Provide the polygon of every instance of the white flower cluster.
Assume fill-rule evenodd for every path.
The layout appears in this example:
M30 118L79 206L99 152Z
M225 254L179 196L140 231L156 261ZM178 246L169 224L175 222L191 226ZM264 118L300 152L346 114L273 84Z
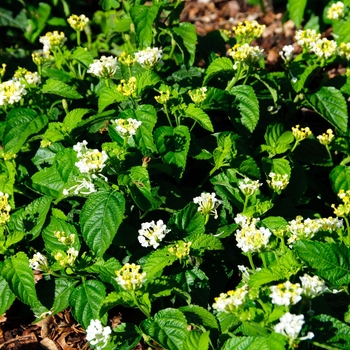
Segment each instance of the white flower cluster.
M238 64L242 63L245 66L253 66L257 64L262 58L264 58L263 50L256 46L250 46L250 45L246 43L242 45L241 44L237 44L229 50L229 54L233 59L235 62L233 66L233 69L237 70L238 68Z
M215 302L212 306L215 310L227 313L234 312L232 313L236 312L239 307L244 303L246 294L248 293L248 286L246 285L241 286L243 287L237 288L234 290L229 291L226 293L221 293L220 296L215 298Z
M268 176L272 179L265 181L268 183L269 187L273 189L273 191L277 192L278 193L285 189L289 183L289 178L288 174L275 174L274 172L270 172Z
M345 15L345 6L343 2L339 1L337 2L332 4L328 10L327 13L327 18L333 20L337 20L344 17Z
M304 337L298 337L304 323L304 315L295 315L287 312L279 319L279 323L274 326L274 331L283 335L289 339L292 344L298 340L302 340L311 339L315 336L311 331Z
M81 179L83 180L78 180L78 185L75 185L68 189L63 189L63 195L69 195L69 194L72 190L74 194L77 195L79 194L86 195L96 192L96 190L94 184L90 181L86 179Z
M300 285L299 283L292 284L290 281L286 281L285 283L281 283L276 286L270 286L270 289L272 293L270 295L273 304L287 306L294 305L300 301L302 297L301 296L303 290Z
M34 270L42 271L46 271L48 267L48 261L46 257L47 256L45 256L39 252L34 254L32 259L29 259L29 266Z
M77 257L78 257L79 253L80 252L72 247L70 247L66 252L60 251L56 252L54 255L55 260L59 262L61 266L65 267L68 266L73 266Z
M294 52L294 47L291 45L285 45L279 53L279 54L283 60L287 65L292 61Z
M322 294L329 289L326 286L324 281L322 280L317 276L316 275L312 277L308 274L304 274L304 276L299 277L301 281L303 290L302 295L310 299L318 296Z
M258 191L260 186L262 186L262 183L259 183L259 179L254 181L246 177L245 178L239 181L238 186L239 188L245 196L251 196L255 194Z
M97 149L88 149L86 146L88 141L84 140L83 142L78 142L74 147L73 145L73 150L77 152L77 156L80 160L74 164L79 168L81 173L86 173L88 174L101 172L104 167L105 167L105 163L108 157L105 151L100 151Z
M218 206L222 203L222 201L216 198L216 194L214 193L204 193L203 191L199 197L195 197L193 200L194 203L199 205L198 210L200 212L204 215L208 215L213 214L215 219L219 218L218 217L217 210L216 210Z
M339 228L343 227L343 220L337 217L335 218L330 217L326 218L312 219L308 218L304 220L302 216L298 216L293 220L288 222L287 230L289 230L291 235L288 240L288 244L291 244L298 240L303 239L311 239L314 235L320 231L333 231Z
M143 223L141 225L141 229L137 231L139 232L138 240L143 247L148 247L152 245L155 250L159 245L159 243L163 240L166 235L170 231L163 222L163 220L158 220L156 224L154 221Z
M43 44L44 45L43 49L43 53L48 56L50 52L62 47L67 39L64 34L63 32L53 31L55 32L48 32L43 36L39 38L39 42Z
M81 31L85 29L86 26L90 19L83 14L79 16L78 16L74 14L67 19L67 21L72 28L77 31Z
M306 50L310 50L312 45L318 40L322 37L322 36L313 29L307 29L305 30L300 30L296 31L295 36L294 38L301 47Z
M129 118L127 119L117 119L110 121L115 125L115 129L120 136L125 137L129 137L135 135L138 128L141 126L142 122L135 119Z
M148 47L147 49L140 51L136 52L135 54L135 58L138 63L143 67L148 69L152 68L158 64L161 59L163 55L162 53L162 49Z
M10 80L4 82L0 84L0 106L6 106L9 104L13 104L20 101L23 96L26 95L27 92L24 85L20 82L18 81Z
M269 229L263 227L257 228L256 223L261 219L255 218L247 217L239 213L235 218L235 222L241 226L241 229L237 229L235 234L237 242L237 246L245 253L250 252L260 252L265 249L268 244L271 233Z
M261 268L256 268L255 271L250 269L243 265L238 265L237 267L241 274L242 280L244 283L248 283L250 278L253 273L261 270Z
M13 81L18 81L23 84L36 85L42 84L41 83L41 78L38 72L31 72L24 68L19 68L15 73L13 79Z
M99 320L95 319L97 320L92 320L91 319L90 324L86 330L86 339L91 345L95 347L96 350L100 350L104 348L107 344L109 339L112 332L111 328L107 326L105 328Z
M97 77L105 79L109 78L114 75L116 71L119 67L118 68L117 58L116 58L112 56L106 57L107 56L102 56L99 60L95 59L93 63L91 63L87 72L88 73L92 74Z
M140 289L142 286L146 281L146 274L145 272L141 273L139 272L140 268L140 265L126 263L121 269L116 271L117 276L116 279L117 283L124 289L130 291Z

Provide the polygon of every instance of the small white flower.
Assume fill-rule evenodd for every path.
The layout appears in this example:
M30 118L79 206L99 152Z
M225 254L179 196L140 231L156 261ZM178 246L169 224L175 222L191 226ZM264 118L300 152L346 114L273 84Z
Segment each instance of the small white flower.
M302 295L306 296L308 298L314 298L324 293L328 289L325 284L326 283L317 276L313 276L312 278L309 274L304 274L304 276L300 277L299 277L301 281L303 290Z
M287 306L294 305L300 301L301 299L301 295L303 291L303 289L301 288L299 283L293 284L289 281L284 282L286 283L281 283L276 286L270 286L270 289L272 293L270 295L273 304Z
M48 261L46 257L47 256L45 256L39 252L34 254L32 259L29 259L29 266L34 270L42 271L46 271L48 267Z
M331 5L327 12L327 17L328 19L337 20L344 17L345 15L345 6L343 2L339 1Z
M121 269L116 271L116 276L117 274L116 280L119 285L124 289L130 291L140 289L142 286L146 281L146 273L144 272L139 272L140 268L141 268L140 265L126 263Z
M80 194L84 195L88 195L92 193L96 192L96 190L94 184L90 181L84 178L84 179L76 181L78 182L78 185L76 185L68 189L63 189L63 195L67 196L71 190L76 195Z
M315 53L318 57L327 59L333 56L337 51L337 45L335 41L333 40L329 40L326 38L321 38L323 39L319 39L316 41L311 43L310 46L311 51Z
M298 337L304 323L304 315L295 315L288 312L282 316L279 323L275 325L274 329L276 333L279 333L287 337L291 342L292 343L296 341L297 340L301 340L312 339L315 335L311 332L310 332L304 337Z
M39 38L39 42L43 44L44 45L43 50L44 55L49 56L50 52L59 48L62 47L67 39L64 34L63 32L54 31L52 32L48 32L43 36Z
M238 184L239 188L245 196L251 196L255 194L259 189L260 186L262 186L262 183L259 183L259 180L254 181L246 177L245 179L240 180Z
M215 298L215 302L212 306L214 310L215 309L222 312L229 313L233 313L237 311L239 307L243 304L245 300L245 296L247 295L248 291L248 287L247 285L243 285L243 286L234 290L231 290L226 293L221 293L220 296Z
M291 45L287 45L282 48L282 49L279 53L279 54L286 64L289 64L292 60L293 59L294 47Z
M198 210L199 211L204 215L208 215L213 214L215 219L219 218L218 217L217 210L216 210L218 206L222 203L222 201L217 199L215 193L204 193L203 191L199 197L195 197L193 200L194 203L199 205Z
M157 65L161 59L162 57L162 50L157 48L152 48L148 47L147 49L140 51L136 52L135 54L135 58L138 63L143 67L149 69Z
M119 135L123 137L129 137L135 135L138 128L141 126L142 122L135 119L129 118L127 119L116 119L111 121L114 125L115 123L115 128Z
M95 349L98 350L103 349L107 344L109 339L112 332L111 328L107 326L105 328L99 320L95 319L97 320L92 320L91 319L90 324L86 330L86 340L93 346L95 346Z
M119 68L117 62L117 58L116 58L112 56L106 57L107 56L102 56L98 61L96 58L92 64L91 63L88 70L86 71L91 74L92 74L97 77L101 78L106 79L114 75L117 69Z
M158 220L156 225L154 221L143 223L141 225L141 229L138 231L139 233L138 239L140 243L143 247L147 247L151 246L155 249L159 246L159 242L163 240L166 235L170 231L163 222L163 220Z
M20 82L18 81L10 80L4 82L0 84L0 106L5 106L9 104L13 104L20 101L22 97L22 96L26 95L27 92L24 85Z

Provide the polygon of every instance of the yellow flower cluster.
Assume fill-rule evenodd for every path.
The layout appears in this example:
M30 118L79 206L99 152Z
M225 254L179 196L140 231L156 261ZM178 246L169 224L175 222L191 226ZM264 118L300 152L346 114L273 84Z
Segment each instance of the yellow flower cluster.
M241 41L250 43L253 39L261 37L266 27L265 25L261 25L256 21L250 21L246 20L243 22L239 22L236 26L232 27L232 29L235 34L237 38L237 41Z
M11 209L11 207L8 203L8 201L9 195L0 191L0 226L2 226L6 224L10 219L10 215L9 213Z
M278 193L286 188L289 183L289 178L288 174L276 174L270 171L269 176L272 179L266 181L271 189Z
M304 30L298 30L295 35L295 39L300 46L304 49L309 50L314 43L321 38L321 35L314 30L312 29L308 29Z
M33 53L32 54L32 59L34 63L38 66L42 66L44 63L53 58L53 56L47 55L42 54L44 53L39 52L35 52Z
M259 62L264 56L263 54L263 50L258 47L254 46L250 46L250 45L246 43L242 45L241 44L237 44L230 49L229 50L229 55L234 59L235 63L233 67L234 69L238 69L237 64L240 63L247 66L252 66Z
M338 197L342 200L343 204L339 204L337 208L334 203L330 206L334 209L334 214L338 217L344 217L344 218L348 216L350 212L350 190L348 190L345 192L342 188L338 194Z
M74 30L79 31L79 32L84 30L86 26L90 19L83 14L79 16L72 14L67 20L69 24Z
M343 58L344 58L349 61L350 61L350 43L345 43L343 42L339 45L338 50L338 55Z
M321 38L323 39L319 39L311 45L311 49L318 57L327 59L334 55L336 53L337 49L337 45L335 41L333 40L329 40L326 38Z
M237 290L231 290L226 293L221 293L219 297L214 298L215 302L212 306L212 307L218 311L224 312L227 313L235 313L240 306L244 303L246 294L248 293L248 289L246 284L241 287L235 289Z
M69 266L73 266L76 259L79 253L79 252L72 247L65 252L61 251L56 252L54 255L55 260L59 262L61 266L65 267Z
M193 242L187 242L179 241L179 243L173 246L168 248L168 251L172 254L176 256L180 260L189 255L190 251L190 247L192 243Z
M2 78L4 75L6 71L6 66L8 66L4 63L3 62L2 67L0 70L0 77Z
M116 280L119 285L124 289L130 291L136 290L141 288L144 282L145 284L146 280L146 274L145 272L141 273L139 272L140 268L140 265L126 263L121 269L116 271L116 276L117 274Z
M327 18L332 20L336 20L344 17L345 15L345 7L343 2L339 1L335 3L328 9L327 14Z
M56 231L55 230L54 235L58 240L59 241L65 245L69 246L74 244L75 238L75 234L71 234L67 235L64 231Z
M292 132L294 137L296 141L301 141L309 137L312 133L309 127L301 128L300 130L300 125L296 125L295 127L292 127Z
M65 41L67 40L64 33L62 32L54 31L52 32L48 32L43 36L39 38L39 42L40 42L44 45L43 50L43 51L45 55L49 55L50 51L53 51L59 48L64 45Z
M168 90L170 89L166 90L166 92L162 91L160 91L160 95L154 97L157 102L161 104L166 104L167 102L170 98L170 90Z
M205 100L206 99L206 95L207 89L206 87L202 87L195 90L196 91L189 90L189 94L192 100L195 104L199 104Z
M317 136L317 138L322 145L329 145L332 141L334 137L334 135L332 129L328 129L326 132L321 135Z
M127 54L124 50L124 53L123 51L118 59L118 61L125 65L129 67L134 65L136 61L135 57L134 59L130 54Z
M120 81L122 83L117 86L117 90L123 95L128 97L133 95L136 90L136 79L135 77L131 77L127 83L124 79Z

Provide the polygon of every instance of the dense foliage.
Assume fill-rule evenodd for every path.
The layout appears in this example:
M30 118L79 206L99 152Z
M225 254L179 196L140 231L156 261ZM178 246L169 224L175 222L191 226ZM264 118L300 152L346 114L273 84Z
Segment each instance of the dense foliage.
M350 71L346 67L350 57L349 1L326 4L323 25L333 25L334 40L324 37L311 25L296 32L294 46L285 46L280 53L281 70L270 72L264 68L264 52L257 46L265 27L255 22L239 23L229 31L217 31L198 38L193 24L178 21L184 1L133 1L101 0L97 12L81 14L85 6L77 2L75 16L65 0L27 4L17 13L7 9L12 1L2 4L0 23L9 40L1 53L2 62L0 92L0 204L0 314L4 314L16 299L30 307L37 320L70 307L75 318L87 331L87 339L95 349L133 349L140 341L169 350L214 349L265 349L308 348L347 349L350 342L350 318L348 288L350 280L350 189L348 112L350 92ZM138 310L112 330L107 317L120 310L127 316L129 309ZM344 67L338 75L327 75L329 67Z

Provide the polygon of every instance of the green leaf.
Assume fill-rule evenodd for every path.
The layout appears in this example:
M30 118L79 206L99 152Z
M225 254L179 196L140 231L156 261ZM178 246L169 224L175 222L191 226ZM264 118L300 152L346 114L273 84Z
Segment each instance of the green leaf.
M276 230L284 229L287 227L288 223L283 217L277 216L271 216L266 218L261 221L265 227L269 228L271 231Z
M334 30L334 34L336 34L335 39L338 45L343 42L347 43L350 42L350 24L346 17L345 16L344 20L338 20L341 21L337 27L337 30ZM349 5L350 4L346 5L349 6Z
M137 95L141 95L141 94L145 88L149 87L153 87L157 82L161 81L161 79L159 75L152 71L147 70L136 76L137 91Z
M187 326L187 322L185 317L182 312L176 309L168 308L158 312L154 316L154 320L150 319L150 318L143 321L140 325L142 332L149 336L155 341L162 347L169 350L183 350L184 342L188 335Z
M140 146L144 155L149 150L155 153L156 149L153 139L153 130L156 124L157 120L157 114L155 108L151 105L142 105L137 107L136 113L136 119L142 123L139 127L138 132L135 137L137 142Z
M334 167L331 172L329 176L332 184L333 189L335 193L339 193L342 188L345 192L350 189L350 167L346 166L339 165L335 167Z
M93 63L94 59L90 52L81 47L77 47L73 52L71 56L71 58L77 61L81 64L86 68L89 68L90 64Z
M116 86L111 86L113 87L105 87L100 91L98 101L98 112L100 113L110 105L114 103L115 102L121 102L127 99L127 97L122 94L118 91Z
M189 104L185 112L186 113L186 117L188 117L194 120L200 124L203 128L209 131L214 132L214 129L211 121L209 117L202 109L197 107L193 103Z
M75 238L73 248L79 251L80 249L80 243L76 229L73 225L65 221L55 217L51 215L50 224L43 230L42 235L45 245L46 251L50 253L54 252L58 250L67 251L67 246L60 241L58 239L55 235L55 231L63 232L67 235L75 234Z
M234 70L233 68L233 64L232 60L226 57L221 57L216 59L207 67L206 74L202 85L206 85L210 79L211 80L215 75L222 75L227 76L228 72L229 73L233 74Z
M11 206L15 205L11 201L13 198L13 191L15 180L17 176L17 172L15 166L16 166L15 161L11 160L9 161L1 161L0 164L0 190L1 192L9 194L10 197L10 204Z
M123 291L119 292L112 292L107 295L100 303L99 307L98 308L98 313L100 317L107 313L108 311L116 306L120 305L127 306L134 306L134 301L132 296L130 292L126 291Z
M246 127L250 132L253 132L259 120L260 113L259 110L259 102L252 87L247 85L240 85L238 86L234 86L230 91L231 95L235 96L234 106L238 109L241 116L241 121L242 125Z
M301 24L304 17L304 13L307 2L307 0L288 0L288 7L287 7L290 19L294 22L296 27L299 28Z
M179 309L185 316L189 324L190 323L191 324L199 327L204 326L205 329L214 330L220 329L217 320L214 315L201 306L195 305L189 305L187 306L183 306L179 307Z
M85 241L90 248L97 256L101 257L110 246L115 235L116 235L118 228L122 221L125 210L125 200L122 194L115 191L100 191L90 195L83 207L80 214L80 222L82 230L82 234Z
M32 43L34 43L46 25L46 23L51 13L51 6L48 4L41 1L36 9L33 5L29 7L27 12L29 16L27 25L26 32L24 32L24 36Z
M115 258L111 258L106 261L102 259L98 259L94 264L85 269L85 271L90 273L94 273L98 275L101 281L109 283L113 285L116 285L117 283L115 279L116 275L115 271L121 269L122 267L121 263L116 259Z
M155 130L154 135L155 140L158 151L161 157L165 163L170 165L174 176L181 179L183 173L185 169L190 142L190 134L188 128L185 126L181 125L174 128L168 126L164 126L160 127Z
M15 299L15 295L11 290L6 280L1 276L0 277L0 314L3 315L13 303Z
M334 87L324 86L314 93L310 94L306 94L306 98L314 109L318 113L339 130L346 133L348 125L348 115L347 104L345 99L341 92Z
M160 10L160 5L154 3L150 6L142 5L136 5L131 7L130 11L131 17L135 26L136 34L139 45L142 48L146 48L151 46L153 37L152 32L153 24L158 14L159 8Z
M201 253L206 250L223 250L224 248L219 238L216 237L210 234L198 233L193 234L193 233L185 239L188 241L192 242L191 247L191 252L192 250L196 251L197 250L200 254Z
M105 298L106 294L106 289L103 283L95 280L90 280L86 281L83 281L82 284L75 288L70 298L70 303L72 310L73 315L76 320L86 329L89 325L92 319L100 319L99 310L99 306ZM106 314L103 318L106 319Z
M38 133L48 122L48 118L43 115L38 115L35 110L27 108L18 108L10 111L6 118L6 125L5 129L3 145L5 152L18 153L30 135Z
M315 335L315 344L322 348L329 349L342 349L347 350L349 346L350 342L350 327L344 323L333 317L329 315L322 314L312 317L310 320L310 328Z
M350 283L350 250L344 244L324 243L313 241L300 240L300 241L295 242L294 247L301 259L312 268L316 270L317 275L329 281L333 286L342 286Z
M265 173L268 174L271 172L282 175L287 174L289 178L291 174L291 169L290 164L288 160L283 158L276 158L272 159L268 158L263 158L262 160L263 164L263 168Z
M159 249L158 249L148 255L145 262L142 266L143 273L144 272L146 272L146 277L148 281L152 281L156 275L162 271L166 266L170 266L171 265L177 260L177 257L169 252L167 247Z
M53 94L66 98L75 99L80 99L84 97L76 91L73 87L61 81L60 81L53 79L48 79L42 88L42 93L46 93Z
M1 273L2 277L7 281L12 292L17 296L19 300L25 304L29 305L33 311L39 315L45 311L47 311L45 307L42 305L38 299L35 288L33 272L29 265L29 260L24 252L20 252L15 255L5 260Z
M209 339L210 332L208 331L204 333L200 331L195 330L191 330L188 335L184 343L184 349L189 350L196 350L200 349L203 350L207 350L209 349L210 337Z
M308 80L310 76L318 67L317 65L307 65L302 61L293 61L290 66L291 84L294 90L298 93L308 88Z
M1 7L0 8L0 26L3 27L12 27L20 29L25 32L27 25L24 21L21 21L17 15L15 19L13 16L13 12ZM25 11L21 11L22 14Z
M131 180L128 186L130 190L132 197L139 208L145 211L158 208L161 204L161 201L153 196L151 192L151 187L150 183L149 176L147 169L141 166L137 166L130 169L130 178Z
M69 82L72 80L72 76L66 72L55 68L51 68L44 66L42 69L42 75L45 77L51 78L57 80L59 80L63 82Z
M113 332L115 336L116 335L118 343L118 350L131 350L135 348L138 344L141 338L141 336L140 332L138 328L135 324L129 323L122 323L117 326L118 327L113 328Z
M287 343L287 338L281 334L273 333L267 337L250 336L248 337L235 337L230 339L224 343L222 350L247 350L245 349L254 350L285 350Z
M241 322L238 317L234 314L223 312L219 312L217 313L217 317L220 327L220 329L223 334L227 333L234 327L241 323Z
M98 4L101 6L104 11L107 11L113 8L115 9L119 7L120 5L118 0L100 0Z
M196 30L195 26L191 23L187 22L181 22L178 27L173 27L172 29L175 34L176 42L183 54L184 61L187 67L189 67L193 65L195 58L195 54L197 37Z
M69 112L65 117L63 121L63 126L67 128L69 132L75 128L80 122L84 116L86 114L90 111L89 109L79 108L78 108Z
M79 282L74 280L65 278L55 278L54 280L55 284L54 301L52 307L52 311L53 309L55 314L56 314L62 311L68 307L69 305L69 301L71 294L75 289L75 285Z

